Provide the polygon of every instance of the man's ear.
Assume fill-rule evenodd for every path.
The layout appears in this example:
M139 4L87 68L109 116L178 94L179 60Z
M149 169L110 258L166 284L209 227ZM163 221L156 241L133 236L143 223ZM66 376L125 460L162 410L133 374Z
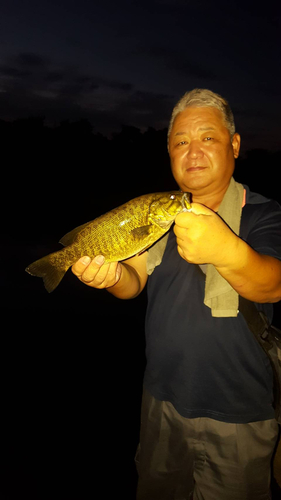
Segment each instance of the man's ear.
M234 158L238 158L240 149L241 139L240 135L237 133L235 133L232 140L233 154L234 152Z

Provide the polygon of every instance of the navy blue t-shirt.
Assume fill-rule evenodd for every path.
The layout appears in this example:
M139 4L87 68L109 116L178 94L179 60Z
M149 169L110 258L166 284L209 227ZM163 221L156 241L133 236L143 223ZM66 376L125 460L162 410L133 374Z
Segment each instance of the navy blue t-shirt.
M204 305L205 276L198 265L188 263L178 255L174 232L171 230L161 265L157 266L147 282L148 304L146 318L146 354L147 362L143 384L156 399L170 401L181 415L188 418L207 417L226 422L243 423L274 418L272 383L272 372L269 360L249 329L241 313L235 318L220 318L212 317L210 308ZM258 252L281 259L281 208L278 203L252 192L246 186L246 204L242 211L240 237ZM272 318L272 304L262 304L257 307L265 309L268 316Z

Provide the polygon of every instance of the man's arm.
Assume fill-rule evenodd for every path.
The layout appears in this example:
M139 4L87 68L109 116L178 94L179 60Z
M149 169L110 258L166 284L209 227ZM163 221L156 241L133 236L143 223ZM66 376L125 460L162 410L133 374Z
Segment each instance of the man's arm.
M130 299L139 295L145 286L148 276L146 270L147 251L144 253L121 262L112 262L104 265L104 256L98 256L91 260L88 256L83 257L72 266L72 271L82 282L91 287L102 289L104 288L113 295L121 299Z
M240 295L252 301L259 303L273 303L281 300L281 262L277 259L270 256L260 254L254 250L246 243L236 236L238 244L233 247L234 251L223 265L219 265L215 266L218 271Z
M209 263L214 265L218 271L240 295L252 301L260 303L270 303L281 301L281 263L278 259L265 255L260 254L254 250L234 233L216 213L202 205L193 203L191 212L182 213L177 216L174 230L177 237L178 249L181 256L189 262L198 264Z

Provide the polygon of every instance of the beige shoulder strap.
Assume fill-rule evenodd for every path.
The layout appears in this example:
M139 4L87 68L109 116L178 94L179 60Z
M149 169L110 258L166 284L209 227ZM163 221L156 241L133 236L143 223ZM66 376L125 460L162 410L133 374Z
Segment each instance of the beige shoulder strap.
M147 274L150 275L152 274L156 266L160 265L167 244L169 233L170 232L168 232L151 247L148 249L147 266Z

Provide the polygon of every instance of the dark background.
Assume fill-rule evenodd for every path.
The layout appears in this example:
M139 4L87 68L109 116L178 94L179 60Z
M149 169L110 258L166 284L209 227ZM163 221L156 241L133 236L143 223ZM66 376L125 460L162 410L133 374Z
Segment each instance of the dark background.
M233 108L238 132L242 134L242 151L236 165L236 180L248 184L251 189L281 202L279 174L280 166L280 12L232 1L232 8L221 2L214 3L159 0L136 2L125 1L101 3L82 0L78 2L60 1L22 2L0 2L0 112L2 212L1 243L1 411L2 417L0 499L6 500L35 499L82 500L96 497L134 499L136 479L134 456L138 440L142 378L145 361L144 322L146 293L131 301L119 301L105 291L93 290L80 283L69 271L52 295L45 291L42 280L31 277L24 270L29 263L60 247L57 242L69 230L139 195L151 192L174 189L166 146L167 125L173 105L185 91L198 87L208 88L225 96ZM276 304L274 323L281 328L281 309Z

